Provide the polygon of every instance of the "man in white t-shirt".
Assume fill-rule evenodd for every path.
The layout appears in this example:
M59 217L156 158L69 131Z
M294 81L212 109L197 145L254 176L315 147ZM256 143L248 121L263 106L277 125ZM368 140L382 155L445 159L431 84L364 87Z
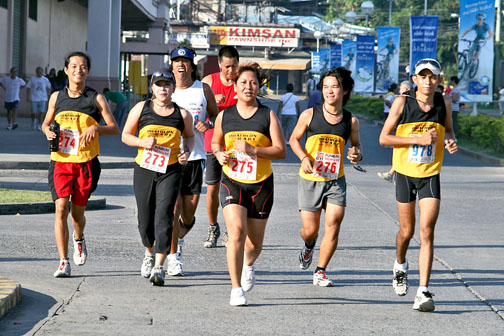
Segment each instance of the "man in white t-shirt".
M29 103L31 100L31 106L32 130L41 130L41 124L44 119L44 115L47 109L47 104L48 98L50 94L51 88L51 84L48 78L43 75L43 69L40 67L36 67L36 76L31 77L27 85L27 99Z
M26 84L24 80L18 77L17 76L17 72L15 67L10 68L10 75L3 77L0 81L0 86L6 91L5 96L4 105L7 111L8 126L7 129L10 130L16 129L18 127L17 120L17 108L19 104L19 93L21 88L25 87Z
M293 94L293 84L289 83L287 86L287 93L281 97L278 109L278 115L281 116L282 127L284 132L285 139L287 139L289 139L292 132L297 122L297 119L301 112L299 104L299 100L297 96ZM287 140L287 144L289 144L288 140Z
M389 87L389 91L385 97L384 100L384 120L386 120L390 111L390 107L391 107L394 100L395 95L397 95L398 91L398 86L396 83L392 83Z
M459 80L457 76L452 76L450 79L450 85L452 86L452 90L450 91L449 96L451 97L452 103L452 111L453 129L455 136L456 137L457 137L459 128L458 119L458 115L460 111L460 100L461 94L460 89L458 86Z
M499 93L499 111L501 116L504 115L504 88L501 87L498 93Z

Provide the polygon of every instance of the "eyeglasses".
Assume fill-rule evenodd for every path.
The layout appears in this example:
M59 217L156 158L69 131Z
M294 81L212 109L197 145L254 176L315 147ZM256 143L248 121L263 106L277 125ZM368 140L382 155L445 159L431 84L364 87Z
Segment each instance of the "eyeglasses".
M437 60L428 58L426 58L418 61L415 66L415 70L418 66L426 64L430 64L440 69L441 69L441 65L440 64Z

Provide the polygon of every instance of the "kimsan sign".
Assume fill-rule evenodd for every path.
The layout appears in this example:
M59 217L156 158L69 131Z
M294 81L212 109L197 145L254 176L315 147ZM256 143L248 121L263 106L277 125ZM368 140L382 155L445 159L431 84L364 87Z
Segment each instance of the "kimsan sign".
M252 27L218 26L210 26L211 44L224 45L255 46L289 47L298 47L299 29L283 28Z

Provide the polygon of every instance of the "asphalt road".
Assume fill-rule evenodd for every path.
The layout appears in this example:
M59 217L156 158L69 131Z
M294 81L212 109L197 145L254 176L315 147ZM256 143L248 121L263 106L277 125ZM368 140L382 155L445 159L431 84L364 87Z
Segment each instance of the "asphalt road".
M502 218L504 168L487 166L462 154L446 155L442 176L442 200L440 216L436 227L435 254L430 290L435 294L436 310L432 313L420 313L411 309L418 282L418 236L412 241L408 255L410 263L410 293L404 297L395 296L391 286L392 268L395 255L394 243L398 225L393 185L378 178L375 173L389 169L392 151L377 144L380 128L362 121L361 133L367 173L361 173L346 165L348 188L348 205L340 236L338 248L328 268L328 275L335 283L335 288L317 288L310 283L314 264L308 272L299 269L297 256L303 242L299 236L300 222L296 199L298 161L291 152L286 160L275 163L275 204L267 227L264 250L257 263L257 285L248 295L249 307L229 307L230 283L222 243L215 249L202 248L207 228L204 190L196 216L196 226L186 239L183 278L168 278L163 288L153 287L140 274L143 251L136 225L136 210L132 184L132 169L104 169L96 195L107 199L107 209L87 212L86 235L90 257L83 267L72 266L73 278L55 279L51 276L58 264L53 228L53 214L0 216L0 276L21 282L22 302L0 322L0 335L61 335L68 334L91 335L140 335L163 334L171 335L272 334L280 335L357 334L502 335L504 328L504 225ZM47 190L46 171L4 171L0 172L0 186ZM131 152L115 137L102 142L102 154L117 153L118 160ZM47 145L38 141L34 147ZM0 141L4 153L5 143Z

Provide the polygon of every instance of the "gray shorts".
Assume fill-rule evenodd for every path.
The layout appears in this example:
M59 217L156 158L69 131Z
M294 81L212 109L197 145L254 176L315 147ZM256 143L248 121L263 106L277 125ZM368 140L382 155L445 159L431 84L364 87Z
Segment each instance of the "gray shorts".
M319 211L324 207L326 202L335 205L346 206L346 180L344 176L336 180L317 182L307 180L301 177L298 178L298 205L300 211Z

